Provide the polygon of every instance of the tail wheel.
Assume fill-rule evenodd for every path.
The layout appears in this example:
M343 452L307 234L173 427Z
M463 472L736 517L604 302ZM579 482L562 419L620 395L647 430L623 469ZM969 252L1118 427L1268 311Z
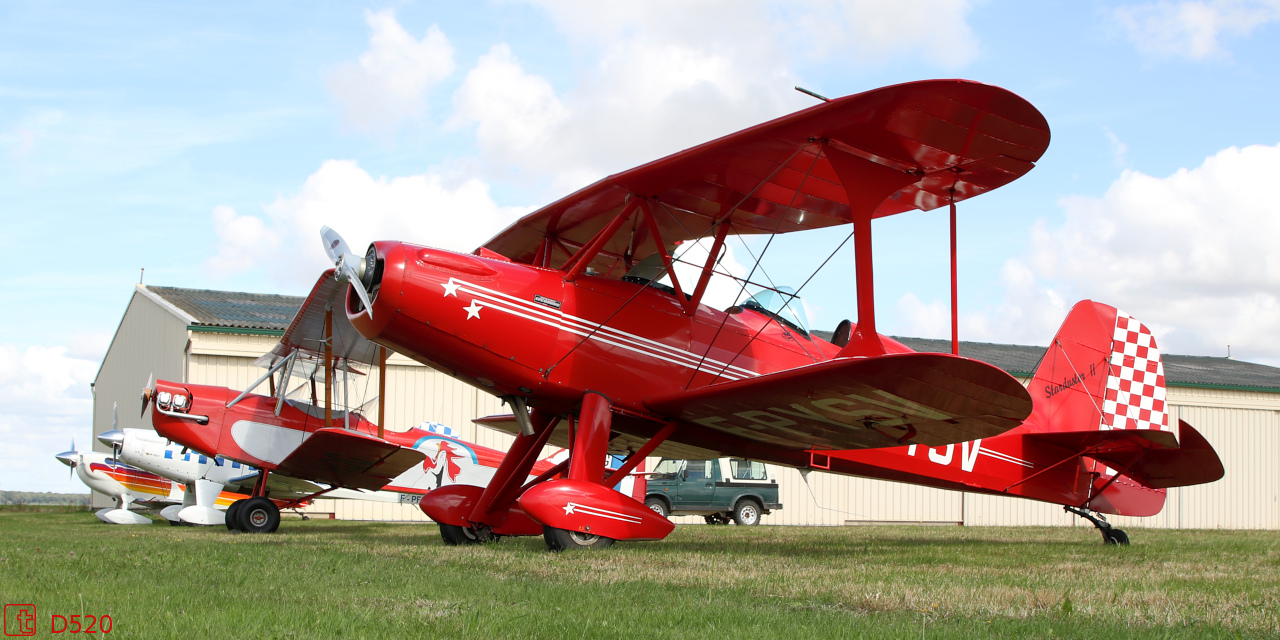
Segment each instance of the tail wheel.
M567 530L544 526L544 539L549 550L553 552L559 552L567 550L600 549L611 547L614 543L614 539L587 533Z
M228 530L235 531L241 531L239 520L239 512L246 499L241 499L235 501L230 505L225 513L225 525Z
M1130 544L1130 542L1126 532L1120 529L1111 528L1104 531L1104 542L1108 545L1121 545L1126 546Z
M724 525L729 523L731 521L723 514L716 513L718 514L713 514L704 516L704 521L709 525Z
M759 523L761 515L761 508L755 501L748 499L744 499L739 501L735 507L733 514L733 519L736 524L742 526L753 526Z
M264 497L255 497L245 500L237 515L237 519L241 530L248 533L270 533L277 530L280 522L280 516L279 511L274 502Z

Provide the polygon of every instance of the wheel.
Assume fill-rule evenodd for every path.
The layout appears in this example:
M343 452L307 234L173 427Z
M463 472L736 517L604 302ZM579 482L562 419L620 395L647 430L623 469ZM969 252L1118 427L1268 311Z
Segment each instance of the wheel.
M1105 531L1104 536L1105 544L1112 545L1122 545L1126 546L1130 544L1127 534L1122 530L1113 528Z
M661 498L653 497L645 499L645 505L660 516L665 518L669 516L669 511L665 501Z
M704 521L709 525L724 525L729 523L731 521L723 514L716 513L704 516Z
M277 530L280 522L279 510L272 501L264 497L254 497L246 500L237 514L237 518L240 530L249 533L270 533Z
M578 549L601 549L610 547L615 543L614 539L592 534L567 530L544 526L544 539L549 550L553 552Z
M755 501L748 499L744 499L739 501L735 507L733 514L733 519L736 524L742 526L753 526L759 523L761 515L760 507Z
M246 499L241 499L233 502L228 508L225 513L225 525L228 530L235 531L241 531L238 514Z
M179 521L168 520L169 525L172 526L182 526L183 523Z
M440 523L439 526L442 539L446 545L453 546L477 544L481 542L475 532L468 527Z

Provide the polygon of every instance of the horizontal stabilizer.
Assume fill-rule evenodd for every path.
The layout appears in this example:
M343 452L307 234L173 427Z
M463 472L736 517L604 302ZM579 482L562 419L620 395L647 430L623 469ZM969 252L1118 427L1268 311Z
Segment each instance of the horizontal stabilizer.
M1017 426L1031 413L1032 401L1025 388L1005 372L986 363L945 354L910 353L868 358L841 358L740 381L720 384L646 400L646 406L662 415L741 437L790 449L860 449L916 444L938 446L996 436Z
M1028 434L1024 437L1030 440L1080 452L1151 488L1167 488L1196 485L1215 481L1224 476L1224 468L1216 452L1203 436L1185 421L1179 421L1179 437L1175 439L1171 432L1149 429L1131 430L1081 431Z
M338 428L327 428L316 431L286 458L276 469L280 473L337 486L373 490L381 489L392 479L425 459L425 455L419 451L394 444L370 435Z

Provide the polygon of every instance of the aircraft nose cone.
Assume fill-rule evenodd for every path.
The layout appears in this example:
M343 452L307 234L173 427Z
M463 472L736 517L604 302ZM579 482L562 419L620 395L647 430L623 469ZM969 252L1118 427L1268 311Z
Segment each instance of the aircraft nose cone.
M119 430L113 430L102 433L97 436L97 440L104 445L109 447L113 446L122 445L124 440L125 434Z
M73 467L76 465L78 454L76 451L65 451L67 452L60 453L55 456L58 461L69 467Z

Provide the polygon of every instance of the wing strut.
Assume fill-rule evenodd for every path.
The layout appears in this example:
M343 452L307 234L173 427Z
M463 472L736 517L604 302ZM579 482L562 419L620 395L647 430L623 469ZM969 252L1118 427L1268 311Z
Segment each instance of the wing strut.
M950 190L950 233L951 271L952 355L958 355L958 278L957 255L957 215L955 199L955 188L954 183Z
M640 206L643 211L646 223L666 268L666 274L670 277L672 285L676 292L676 299L682 306L687 314L692 315L696 307L689 304L692 300L686 298L676 274L671 256L667 251L654 216L653 212L646 199L640 199Z
M706 263L696 285L690 302L692 309L696 310L708 286L712 272L715 266L731 225L726 222L720 222L720 228L716 235Z
M565 282L574 280L591 262L617 230L633 213L638 205L643 206L643 200L634 197L625 205L620 213L603 229L599 232L593 240L575 254L564 267L568 271L564 277ZM649 208L645 207L646 214Z
M845 190L854 227L856 296L858 305L857 328L839 355L843 357L881 355L887 352L876 331L874 303L874 285L872 251L872 217L878 207L895 193L920 180L919 169L890 166L853 154L827 142L823 147L823 153L830 163Z

